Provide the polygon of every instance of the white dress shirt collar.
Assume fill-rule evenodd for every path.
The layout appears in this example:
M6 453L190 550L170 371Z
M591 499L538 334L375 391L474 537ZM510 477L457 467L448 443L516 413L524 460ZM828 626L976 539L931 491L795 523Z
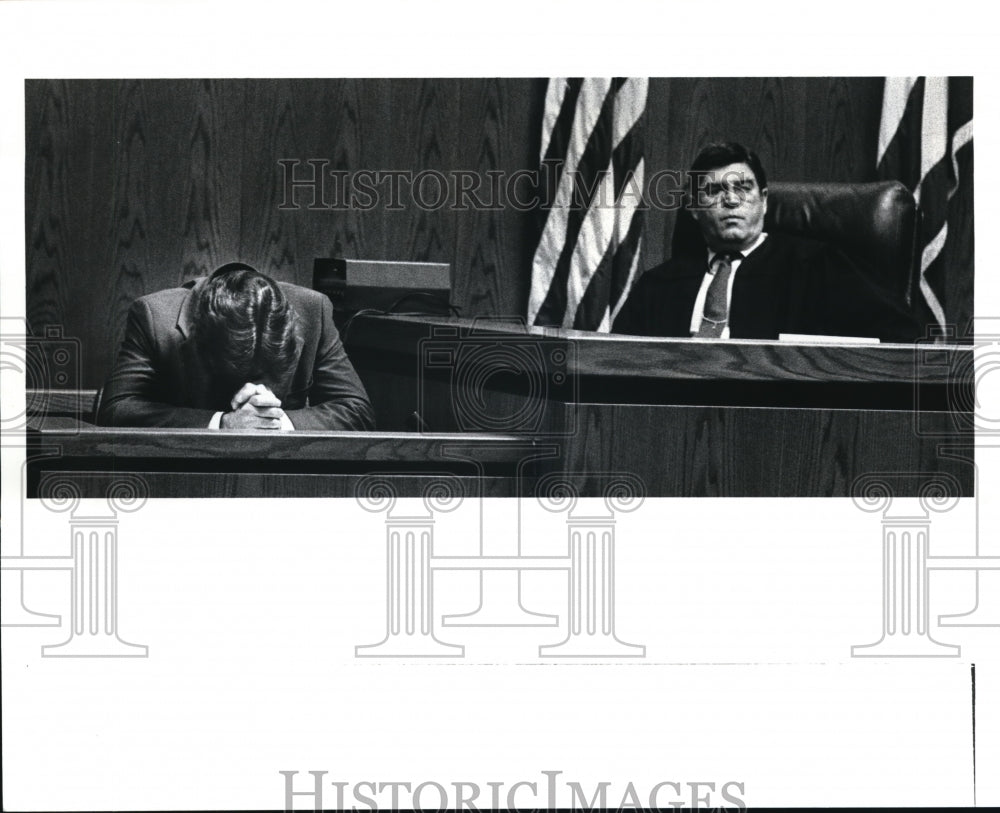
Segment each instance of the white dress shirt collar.
M693 308L690 326L691 335L696 334L701 326L708 288L715 271L714 261L718 253L708 248L708 265ZM742 256L732 261L730 275L727 288L727 312L731 312L733 283L740 265L744 259L764 242L767 236L767 232L762 232L754 243L746 249L740 252ZM724 328L720 338L730 338L730 331L728 323Z
M763 243L767 236L767 232L761 232L756 241L746 249L741 251L743 260ZM718 252L708 249L708 268L712 270L715 258L717 256ZM741 260L737 260L734 262L738 262Z

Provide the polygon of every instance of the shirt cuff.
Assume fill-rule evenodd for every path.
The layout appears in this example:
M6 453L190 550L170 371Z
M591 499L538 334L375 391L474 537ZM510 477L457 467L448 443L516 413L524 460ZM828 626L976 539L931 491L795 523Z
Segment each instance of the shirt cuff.
M221 428L221 420L223 412L215 412L207 428L217 430Z
M294 426L286 414L283 413L280 422L280 430L285 431L294 431L295 427Z

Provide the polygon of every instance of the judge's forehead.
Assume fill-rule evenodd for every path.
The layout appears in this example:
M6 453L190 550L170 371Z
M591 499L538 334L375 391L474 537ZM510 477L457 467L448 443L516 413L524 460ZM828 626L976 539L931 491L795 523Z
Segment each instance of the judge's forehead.
M722 167L709 170L699 171L696 173L698 177L713 183L738 183L748 181L756 182L756 178L753 171L748 164L741 162L737 162Z

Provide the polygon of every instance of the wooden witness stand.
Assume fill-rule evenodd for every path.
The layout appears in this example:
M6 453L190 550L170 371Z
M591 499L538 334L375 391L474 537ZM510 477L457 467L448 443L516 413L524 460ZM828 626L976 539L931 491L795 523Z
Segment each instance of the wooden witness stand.
M390 478L399 496L420 496L435 477L451 476L480 496L515 497L540 476L559 472L584 496L601 496L602 476L618 472L637 477L650 497L743 496L848 497L858 476L879 472L953 476L964 497L973 495L973 467L937 454L939 442L971 441L972 382L952 372L971 368L972 347L953 345L846 345L624 337L439 317L357 316L348 326L344 342L375 406L378 433L303 432L267 434L194 430L98 428L86 422L94 393L30 392L28 496L43 496L59 480L77 481L85 496L102 496L116 472L137 472L147 481L151 497L352 497L374 477ZM59 455L32 455L31 447L59 447ZM919 494L922 478L910 476L907 487Z

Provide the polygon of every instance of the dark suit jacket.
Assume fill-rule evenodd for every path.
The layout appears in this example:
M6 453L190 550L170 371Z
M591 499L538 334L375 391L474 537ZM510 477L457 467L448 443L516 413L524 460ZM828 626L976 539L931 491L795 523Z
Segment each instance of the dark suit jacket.
M205 280L201 280L192 288L174 288L138 298L129 311L124 338L112 373L104 389L97 422L103 425L161 427L207 427L216 411L230 411L230 400L235 392L217 385L197 352L191 333L197 295ZM287 283L279 283L299 318L302 344L288 392L277 396L295 429L369 430L374 428L373 412L365 390L345 352L332 318L332 307L328 298L320 293Z
M776 233L771 235L741 263L734 278L730 308L730 338L777 339L780 333L873 337L884 341L911 342L919 335L914 319L871 281L874 277L840 251L820 242ZM693 307L707 267L707 253L702 251L695 255L676 257L647 271L637 282L615 322L613 332L637 335L689 337Z

